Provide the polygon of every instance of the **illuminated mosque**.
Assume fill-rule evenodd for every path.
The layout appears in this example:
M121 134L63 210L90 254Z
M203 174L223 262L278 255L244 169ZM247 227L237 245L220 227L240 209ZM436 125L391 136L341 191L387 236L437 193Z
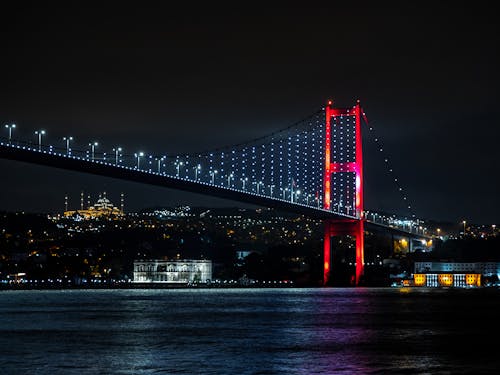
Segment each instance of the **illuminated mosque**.
M65 206L64 217L80 217L84 219L91 219L104 217L109 218L115 218L120 217L124 215L124 195L125 194L121 193L121 203L120 208L114 206L112 202L106 197L106 192L99 194L99 197L97 201L94 205L90 205L90 194L87 201L88 204L86 210L84 207L84 195L82 191L81 196L81 202L79 210L68 210L68 196L65 197Z

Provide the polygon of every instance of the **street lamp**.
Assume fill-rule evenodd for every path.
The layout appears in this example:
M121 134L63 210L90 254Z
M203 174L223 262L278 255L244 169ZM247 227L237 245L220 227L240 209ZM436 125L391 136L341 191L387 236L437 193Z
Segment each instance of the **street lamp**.
M123 151L121 147L115 147L117 148L113 148L113 150L115 153L115 165L118 165L119 159L119 152Z
M201 171L201 165L199 164L193 168L195 172L195 181L199 180L198 179L198 172Z
M63 137L63 141L66 141L66 149L67 155L70 155L70 141L74 140L73 139L73 137L69 136L71 137Z
M273 188L276 186L274 185L269 185L270 191L270 197L273 197Z
M227 187L230 188L231 183L231 179L234 178L234 174L231 172L232 173L228 174L227 181Z
M165 158L165 156L161 156L163 157L157 159L158 163L158 174L162 173L161 172L161 163Z
M240 180L242 183L242 189L245 190L245 184L247 180L248 182L248 177L244 177L246 178L241 178Z
M286 193L288 190L288 188L284 188L283 190L282 188L283 194L283 200L287 199L286 198Z
M38 135L38 145L39 147L38 146L39 151L41 151L42 139L42 135L45 135L45 130L41 130L39 131L35 131L35 135Z
M180 166L184 165L182 164L184 163L177 160L175 163L177 170L177 175L175 176L179 177L180 173Z
M94 143L89 143L89 145L91 148L91 160L94 161L95 147L99 145L98 144L97 142L92 142Z
M298 200L298 195L300 194L300 190L295 191L292 189L290 189L291 193L291 201L293 204L294 200L294 194L295 196L295 202L299 201Z
M463 223L463 237L465 237L466 227L466 222L464 219L462 223Z
M211 183L214 184L215 182L215 174L216 174L219 172L216 170L212 171L209 172L212 178Z
M11 142L12 136L12 130L16 128L16 125L14 124L7 125L9 124L5 125L5 128L7 128L9 133L8 140L10 145Z
M258 181L257 184L257 194L259 194L259 189L260 185L263 185L263 182L262 181Z
M137 152L139 153L135 153L134 155L137 159L137 164L136 169L139 170L140 166L140 158L144 156L144 153L142 152Z

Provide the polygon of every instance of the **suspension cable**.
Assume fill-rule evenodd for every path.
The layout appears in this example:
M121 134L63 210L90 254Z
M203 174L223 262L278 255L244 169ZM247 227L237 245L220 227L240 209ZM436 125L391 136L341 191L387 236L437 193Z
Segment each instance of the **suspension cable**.
M362 109L362 115L365 122L369 129L369 133L373 138L374 143L377 145L379 153L381 154L388 173L390 176L402 198L403 202L408 210L411 218L415 218L415 216L412 204L410 204L409 200L404 188L402 186L399 179L394 170L381 141L379 136L376 135L373 125L369 122L365 112Z

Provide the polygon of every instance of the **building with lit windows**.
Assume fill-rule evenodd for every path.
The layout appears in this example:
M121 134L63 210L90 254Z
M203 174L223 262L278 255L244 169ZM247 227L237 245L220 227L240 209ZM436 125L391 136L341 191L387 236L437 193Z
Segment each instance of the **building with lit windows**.
M425 273L419 274L415 273L413 276L413 286L430 287L478 287L482 286L482 279L481 274L473 273Z
M134 261L133 282L140 283L171 283L176 284L205 283L210 282L212 278L212 260L185 260L142 260Z
M500 262L415 262L412 286L437 287L478 287L482 286L484 278L496 277L497 281L500 277Z
M500 276L500 262L432 262L415 262L414 267L414 273L425 273L429 272L440 273L478 273L487 276L497 275Z

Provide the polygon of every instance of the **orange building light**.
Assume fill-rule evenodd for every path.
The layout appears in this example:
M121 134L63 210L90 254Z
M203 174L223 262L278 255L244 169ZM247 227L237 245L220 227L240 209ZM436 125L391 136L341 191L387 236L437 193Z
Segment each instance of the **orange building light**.
M439 274L438 277L438 281L439 285L444 286L452 286L453 284L454 279L453 274Z
M426 284L426 275L424 274L414 274L414 285L417 286L425 286Z

